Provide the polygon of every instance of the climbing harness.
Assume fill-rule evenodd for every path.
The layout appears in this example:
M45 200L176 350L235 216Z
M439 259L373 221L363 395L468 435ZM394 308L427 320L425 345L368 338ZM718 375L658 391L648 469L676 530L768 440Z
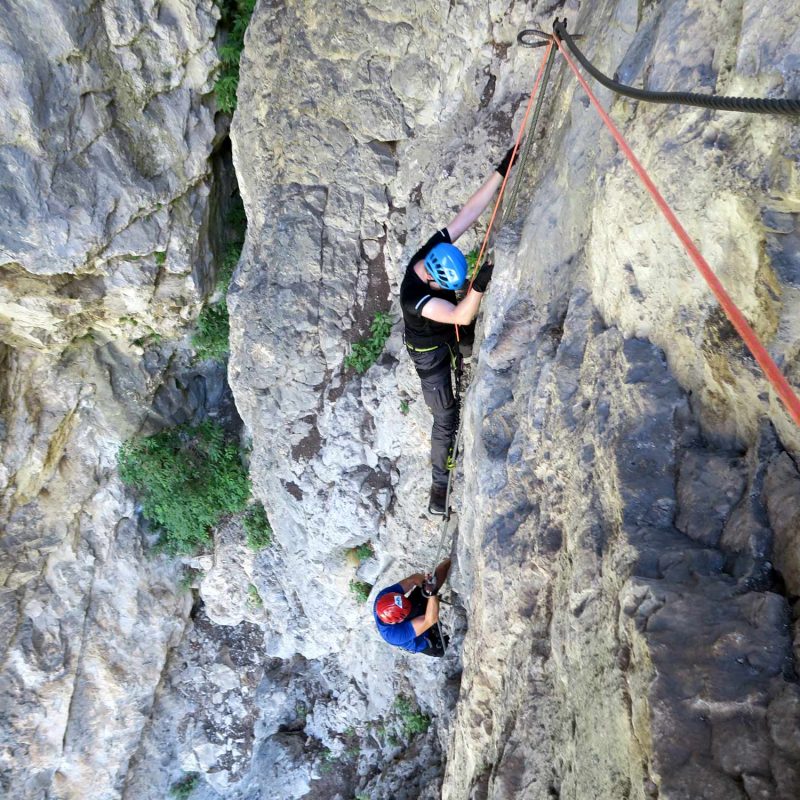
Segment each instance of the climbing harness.
M546 47L513 149L509 167L503 179L469 284L470 291L482 264L496 216L501 204L511 170L519 153L523 164L527 162L546 93L556 51L560 52L623 153L646 188L720 304L724 312L760 366L796 424L800 427L800 400L760 340L679 221L607 113L602 107L567 51L567 47L587 72L599 82L616 93L641 101L665 104L689 105L708 109L766 114L800 115L800 100L699 95L686 92L658 92L636 89L609 78L592 65L576 45L575 40L583 38L581 34L571 35L567 30L567 19L554 21L552 35L533 28L521 31L516 40L524 47ZM430 573L434 574L444 549L450 524L450 499L455 471L453 467L449 473L440 541ZM460 451L462 433L461 390L458 386L459 422L452 452L454 468ZM503 216L505 221L515 205L523 173L519 171ZM534 98L536 103L525 143L521 148ZM439 636L446 653L447 646L438 621Z

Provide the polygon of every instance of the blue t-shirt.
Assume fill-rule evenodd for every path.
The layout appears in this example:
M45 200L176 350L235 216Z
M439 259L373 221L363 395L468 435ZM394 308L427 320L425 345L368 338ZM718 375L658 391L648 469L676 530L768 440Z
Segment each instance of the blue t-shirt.
M412 604L412 611L406 619L399 623L390 624L382 622L376 613L376 605L379 598L388 593L404 593L401 584L397 583L381 590L375 599L373 606L373 614L377 628L382 638L390 644L397 646L412 652L421 652L431 645L426 633L417 636L411 621L420 616L424 616L427 602L417 587L410 597Z

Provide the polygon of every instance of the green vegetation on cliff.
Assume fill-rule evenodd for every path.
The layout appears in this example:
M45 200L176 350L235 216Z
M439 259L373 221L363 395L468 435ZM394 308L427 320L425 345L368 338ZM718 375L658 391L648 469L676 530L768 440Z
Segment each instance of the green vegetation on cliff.
M224 299L218 303L203 308L197 319L197 331L192 337L192 346L194 347L197 359L202 360L209 359L222 360L227 356L229 349L229 317L226 303Z
M199 774L193 773L187 775L177 783L170 788L170 797L173 800L188 800L188 799L200 783L200 778Z
M381 353L390 334L392 325L392 320L386 312L376 312L370 328L370 336L362 341L353 344L350 355L346 356L344 362L346 367L353 367L357 373L362 374L375 362Z
M228 29L228 35L226 41L220 48L219 52L222 68L215 86L215 93L219 109L225 113L232 114L236 108L239 77L239 62L244 46L244 36L255 6L256 0L220 0L221 19L220 24Z
M140 500L144 516L162 531L161 546L168 552L178 554L193 553L210 543L209 528L218 522L223 513L243 511L250 494L250 481L242 464L236 444L226 441L223 428L207 419L198 426L179 426L150 436L133 438L122 446L118 456L120 477L125 484L134 488Z
M226 299L225 298L233 272L240 258L245 239L247 222L241 198L237 194L225 219L225 236L227 240L220 262L215 290L223 295L221 300L202 309L197 320L197 329L192 337L191 342L198 360L213 359L221 362L227 357L229 350L230 325Z
M272 529L268 520L266 512L262 504L258 501L248 509L243 519L243 523L246 533L247 544L250 549L257 552L269 546L272 542Z

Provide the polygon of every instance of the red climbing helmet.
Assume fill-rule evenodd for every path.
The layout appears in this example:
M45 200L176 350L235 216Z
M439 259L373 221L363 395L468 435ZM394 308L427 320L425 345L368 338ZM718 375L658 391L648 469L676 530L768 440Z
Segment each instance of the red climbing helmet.
M376 611L379 618L382 622L390 624L401 622L406 619L412 608L410 601L401 593L387 593L379 598L376 603Z

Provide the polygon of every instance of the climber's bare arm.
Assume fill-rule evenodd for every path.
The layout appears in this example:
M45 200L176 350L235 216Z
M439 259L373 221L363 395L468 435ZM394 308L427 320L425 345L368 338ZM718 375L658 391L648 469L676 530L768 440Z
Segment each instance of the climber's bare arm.
M447 226L451 241L455 242L481 215L488 205L502 182L503 178L498 172L494 171L481 187L472 196Z
M428 599L425 615L415 618L411 620L415 633L418 636L426 631L439 621L439 600L437 596L433 596Z
M420 573L415 573L403 579L399 582L404 594L408 592L416 586L421 586L425 578L424 574Z
M467 325L474 319L478 312L483 297L483 293L476 291L473 287L458 304L454 305L446 300L439 298L434 298L428 301L421 311L421 316L437 322L449 324Z

